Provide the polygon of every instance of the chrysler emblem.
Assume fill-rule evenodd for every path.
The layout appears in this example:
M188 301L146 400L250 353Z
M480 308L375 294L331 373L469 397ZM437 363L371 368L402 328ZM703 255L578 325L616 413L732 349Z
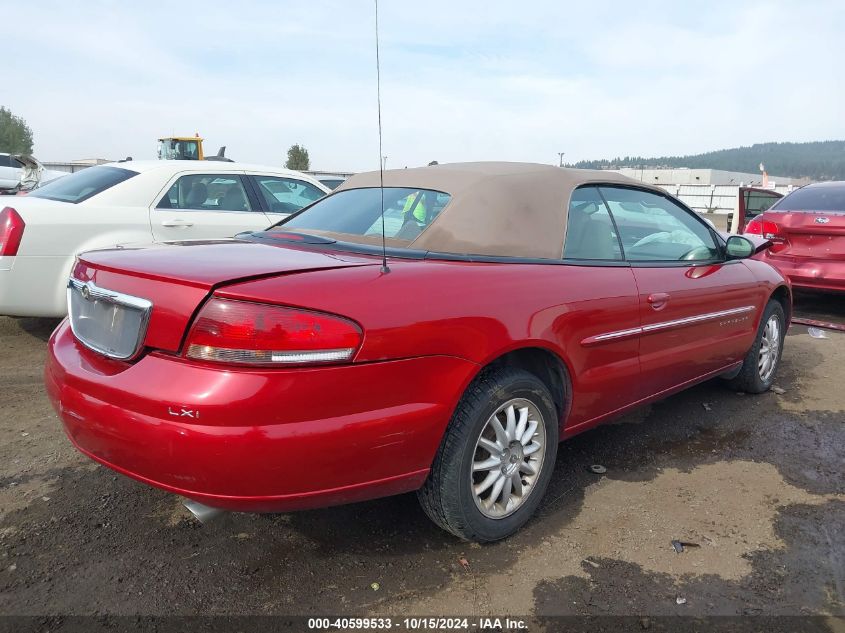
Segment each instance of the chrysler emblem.
M822 217L824 216L820 217L816 217L814 222L821 224L826 224L830 221L828 217Z
M86 300L90 300L90 295L91 293L89 285L87 283L83 285L81 289L81 293L82 297Z

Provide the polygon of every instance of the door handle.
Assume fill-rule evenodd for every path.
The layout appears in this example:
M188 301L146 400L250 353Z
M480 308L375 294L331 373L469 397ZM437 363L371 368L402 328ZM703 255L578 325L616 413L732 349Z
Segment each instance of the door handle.
M667 304L671 296L667 293L652 293L647 297L647 301L654 310L660 310L664 308Z
M172 219L168 220L162 220L161 225L165 227L186 228L193 226L193 222L188 221L180 219Z

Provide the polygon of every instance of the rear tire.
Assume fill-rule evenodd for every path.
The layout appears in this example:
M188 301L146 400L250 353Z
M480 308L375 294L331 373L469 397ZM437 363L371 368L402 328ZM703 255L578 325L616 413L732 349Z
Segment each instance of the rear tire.
M557 411L547 387L533 374L517 368L487 369L475 379L461 399L446 430L426 481L417 494L424 511L440 527L465 540L483 542L499 540L512 534L528 521L542 500L553 470L559 440Z
M774 382L780 362L786 330L785 315L782 305L777 300L770 300L765 309L753 344L745 358L742 366L737 376L729 381L730 387L737 390L755 394L762 393L769 390Z

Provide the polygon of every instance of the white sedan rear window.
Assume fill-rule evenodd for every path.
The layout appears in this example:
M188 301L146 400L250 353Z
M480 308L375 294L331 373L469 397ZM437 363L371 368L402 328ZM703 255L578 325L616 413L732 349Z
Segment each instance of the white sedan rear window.
M41 198L72 203L79 203L116 185L138 174L138 172L126 169L107 166L95 166L51 181L29 193L29 197Z

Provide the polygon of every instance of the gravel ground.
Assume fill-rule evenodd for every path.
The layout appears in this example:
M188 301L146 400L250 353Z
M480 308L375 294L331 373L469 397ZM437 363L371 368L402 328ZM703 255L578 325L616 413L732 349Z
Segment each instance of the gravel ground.
M801 325L790 328L777 385L786 391L755 396L732 393L714 380L563 443L548 494L533 522L507 541L481 547L460 542L429 524L412 494L337 508L273 516L229 514L204 527L193 520L173 496L119 476L77 454L66 439L44 393L41 376L46 344L55 321L0 318L0 601L0 614L420 614L437 615L680 614L845 615L845 334L830 332L827 339L813 339ZM815 298L812 312L845 320L845 300ZM698 544L676 554L671 539ZM604 476L588 472L589 464L605 465Z

